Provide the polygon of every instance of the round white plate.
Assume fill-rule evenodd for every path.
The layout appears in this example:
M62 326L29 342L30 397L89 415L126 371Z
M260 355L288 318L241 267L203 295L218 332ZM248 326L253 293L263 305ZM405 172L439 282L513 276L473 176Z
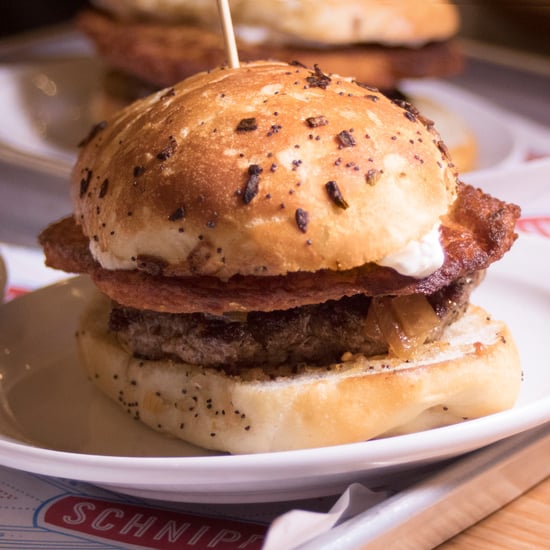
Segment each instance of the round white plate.
M19 298L0 308L0 464L32 472L89 482L131 495L165 500L218 503L286 500L339 493L354 481L375 485L410 468L423 466L476 449L550 420L550 349L547 332L550 322L550 240L523 234L506 258L492 266L488 275L473 300L508 322L520 348L524 372L524 380L517 405L511 410L448 427L402 436L328 448L241 456L217 455L162 436L141 425L97 392L84 376L75 351L74 334L76 319L91 290L91 284L87 278L72 279Z

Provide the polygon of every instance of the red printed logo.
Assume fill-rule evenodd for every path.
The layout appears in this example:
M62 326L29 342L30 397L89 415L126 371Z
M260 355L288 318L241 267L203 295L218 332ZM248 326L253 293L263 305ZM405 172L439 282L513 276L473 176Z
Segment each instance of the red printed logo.
M136 548L165 550L176 549L181 550L185 549L204 550L210 549L225 550L260 550L267 527L262 525L223 519L197 516L173 511L156 509L125 503L78 496L63 496L47 502L37 511L36 521L38 526L66 534L107 542L117 542Z

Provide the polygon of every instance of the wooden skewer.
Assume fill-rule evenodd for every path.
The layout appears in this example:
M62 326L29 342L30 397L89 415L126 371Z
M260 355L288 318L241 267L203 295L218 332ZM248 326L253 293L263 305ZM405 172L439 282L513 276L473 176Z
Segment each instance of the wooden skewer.
M222 25L226 53L228 60L229 68L238 68L240 66L231 16L228 0L217 0L218 10Z

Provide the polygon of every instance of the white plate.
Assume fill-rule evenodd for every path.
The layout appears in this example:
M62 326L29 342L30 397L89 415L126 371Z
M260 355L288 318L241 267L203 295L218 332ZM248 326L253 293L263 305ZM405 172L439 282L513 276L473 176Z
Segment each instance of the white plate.
M492 266L488 277L476 292L474 300L508 322L520 347L525 377L518 402L514 409L457 425L409 435L321 449L239 456L217 455L168 439L145 428L105 399L85 380L76 355L73 333L76 319L92 287L86 278L77 278L40 290L0 307L0 464L37 473L86 481L127 494L164 500L214 503L286 500L339 493L353 480L376 485L410 468L428 465L481 447L550 420L550 348L547 344L547 331L550 324L550 240L526 235L521 237L505 259Z
M102 68L98 62L92 58L81 57L0 66L0 114L3 122L0 128L0 159L18 165L59 176L67 177L76 158L78 144L94 124L102 118L99 108Z
M89 54L89 43L76 33L60 33L37 40L28 40L8 49L0 47L9 63L0 63L0 159L9 162L64 177L68 175L76 157L76 145L89 131L93 123L102 119L102 83L104 68L98 59ZM477 170L483 170L523 160L534 144L543 149L550 150L550 132L500 109L479 97L439 80L405 81L402 88L413 97L420 97L445 106L474 132L478 148ZM31 59L26 62L11 62L11 59ZM439 128L445 138L446 129L443 125Z

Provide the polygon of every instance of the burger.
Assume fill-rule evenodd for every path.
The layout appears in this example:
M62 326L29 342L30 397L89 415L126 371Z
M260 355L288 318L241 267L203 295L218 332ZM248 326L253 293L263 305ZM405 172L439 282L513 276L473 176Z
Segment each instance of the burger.
M375 0L333 0L322 2L302 0L292 2L256 0L231 0L230 5L240 56L243 60L276 59L287 62L298 58L307 65L318 63L327 71L353 75L359 80L386 90L392 89L401 78L450 75L462 68L462 54L453 39L460 25L458 10L451 2L438 0L380 2ZM93 0L92 7L83 10L76 19L76 26L86 34L109 65L154 86L161 87L172 85L181 79L225 61L226 57L216 3L208 0Z
M232 0L230 4L240 58L246 60L270 59L290 62L297 59L309 66L319 64L325 71L348 75L380 89L392 97L402 96L399 87L404 79L439 78L460 73L464 64L463 54L455 39L460 25L459 11L452 2L436 0L382 2L373 0L292 1ZM139 97L169 86L195 73L225 63L226 57L216 3L210 0L149 0L133 1L93 0L93 6L81 11L76 19L76 25L91 41L107 68L100 108L109 114ZM457 165L464 171L474 170L477 160L477 143L469 125L450 109L425 97L412 97L411 102L423 101L421 110L436 121Z
M129 105L108 120L98 123L84 140L70 180L75 213L47 227L39 236L49 266L90 276L97 289L76 330L79 352L90 379L132 416L159 431L209 449L239 454L329 446L400 434L461 422L512 407L522 379L517 349L507 326L468 301L487 268L513 246L518 209L460 181L448 152L432 122L405 101L392 101L373 87L296 63L260 61L205 71Z

